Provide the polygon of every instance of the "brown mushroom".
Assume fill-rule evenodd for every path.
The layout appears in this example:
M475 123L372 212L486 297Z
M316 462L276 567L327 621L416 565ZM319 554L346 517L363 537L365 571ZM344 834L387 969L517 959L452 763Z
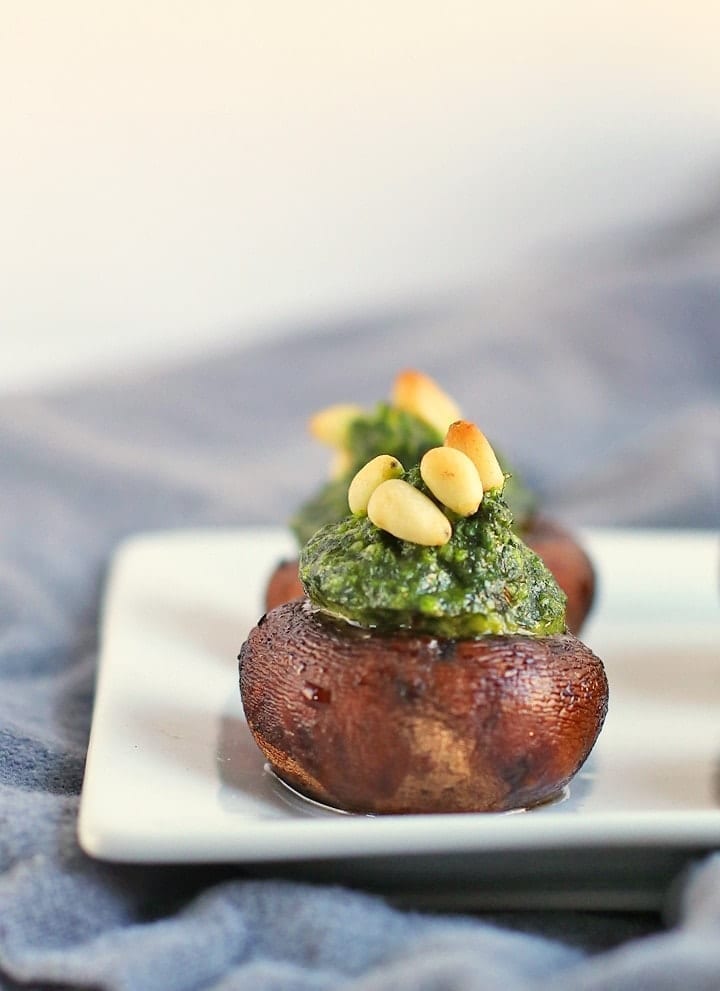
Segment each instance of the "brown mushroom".
M571 633L578 634L592 606L595 589L595 575L590 559L572 534L551 520L541 516L533 516L529 524L522 534L524 542L539 555L567 596L566 615L567 626ZM271 576L266 591L265 606L267 610L306 594L298 575L298 562L286 560L280 563Z
M265 609L268 611L278 606L297 598L302 598L305 594L304 589L299 577L297 559L282 560L272 572L265 592Z
M257 744L277 774L300 792L325 804L360 813L425 813L503 811L543 803L559 793L586 760L603 725L609 692L602 662L583 644L570 634L539 637L516 635L447 640L407 632L381 633L337 623L314 611L307 600L297 600L272 610L252 629L240 652L240 689L247 720Z

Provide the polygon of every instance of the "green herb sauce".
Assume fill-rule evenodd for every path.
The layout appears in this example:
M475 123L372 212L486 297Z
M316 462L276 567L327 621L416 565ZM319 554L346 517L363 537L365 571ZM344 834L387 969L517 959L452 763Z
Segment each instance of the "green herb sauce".
M367 517L351 516L321 528L309 540L300 555L300 576L311 602L321 610L364 628L408 629L450 638L473 638L488 634L511 634L548 635L565 630L565 596L541 560L514 534L512 514L499 491L487 492L476 515L457 519L447 512L454 526L451 541L439 548L425 547L402 541L374 526ZM428 494L416 467L405 474L405 480Z

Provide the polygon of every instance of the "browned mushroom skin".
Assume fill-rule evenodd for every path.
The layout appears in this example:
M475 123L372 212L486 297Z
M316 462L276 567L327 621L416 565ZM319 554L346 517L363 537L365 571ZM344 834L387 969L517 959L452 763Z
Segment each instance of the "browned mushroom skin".
M552 521L542 517L534 517L530 525L522 534L524 540L541 558L567 596L566 621L568 629L575 634L579 633L592 605L595 589L595 577L592 565L587 555L570 533ZM271 575L266 591L265 608L269 610L281 604L303 596L305 592L298 575L298 561L282 561Z
M475 640L445 640L410 633L380 634L332 622L313 611L307 600L296 600L268 612L250 633L240 652L240 689L248 724L260 749L280 777L307 796L332 806L360 813L425 813L503 811L535 805L553 798L582 766L597 739L607 711L608 688L602 662L572 634L544 637L488 636Z
M298 559L282 560L272 573L266 589L265 600L265 609L268 611L280 605L305 595L304 589L298 574Z

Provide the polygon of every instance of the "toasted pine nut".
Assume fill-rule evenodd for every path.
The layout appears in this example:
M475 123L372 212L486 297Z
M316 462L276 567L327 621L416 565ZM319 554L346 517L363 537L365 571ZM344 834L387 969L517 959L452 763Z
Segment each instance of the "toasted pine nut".
M413 414L435 428L443 436L449 425L460 417L460 411L453 399L439 387L432 378L416 370L405 370L396 376L391 397L391 403L398 408Z
M359 405L342 403L329 406L315 413L310 419L308 425L311 434L319 441L328 445L343 447L346 441L348 429L350 422L363 414L364 410Z
M442 546L448 542L452 534L452 529L449 520L431 499L403 479L391 479L381 483L373 492L368 503L367 511L369 519L379 528L402 540L425 546Z
M474 464L464 452L452 447L437 447L430 450L423 456L420 466L421 477L436 498L451 510L461 516L469 516L477 511L483 496L483 489L479 474Z
M458 420L450 425L444 442L445 446L457 449L467 455L474 464L478 472L484 492L489 489L503 486L505 477L492 447L486 437L475 424L462 420Z
M351 481L348 491L348 502L350 510L353 514L366 514L369 500L375 489L382 483L387 480L400 477L404 472L402 464L395 458L384 453L372 459L359 470Z

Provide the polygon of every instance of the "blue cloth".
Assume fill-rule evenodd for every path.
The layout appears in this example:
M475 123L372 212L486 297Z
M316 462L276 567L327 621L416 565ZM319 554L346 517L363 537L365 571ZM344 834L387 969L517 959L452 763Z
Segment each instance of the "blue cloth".
M129 374L47 394L3 398L0 406L0 984L3 988L86 987L136 991L196 989L363 989L611 989L720 988L720 855L706 859L680 890L676 919L667 928L659 918L619 913L541 913L492 916L427 915L393 908L379 897L337 887L245 878L241 867L114 867L89 860L76 846L75 827L92 706L99 600L107 565L119 540L144 529L281 522L326 472L326 455L304 435L308 412L339 399L369 404L386 395L396 370L413 365L435 376L513 459L556 517L575 523L717 526L720 435L720 240L702 229L675 235L670 256L637 245L618 262L617 253L563 266L420 312L410 310L349 321L157 371Z

